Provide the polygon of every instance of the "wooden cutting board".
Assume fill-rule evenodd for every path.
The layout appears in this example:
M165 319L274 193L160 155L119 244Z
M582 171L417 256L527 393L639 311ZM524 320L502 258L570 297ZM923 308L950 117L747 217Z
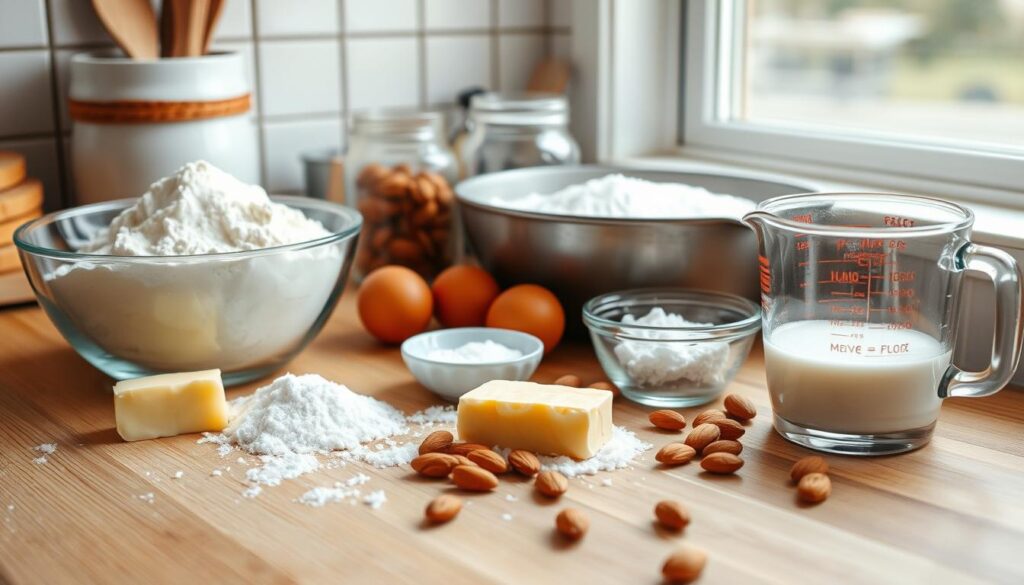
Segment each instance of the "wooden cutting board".
M29 178L13 186L0 190L0 222L5 222L12 219L25 216L42 207L44 196L42 184L38 179Z
M24 157L20 154L15 152L0 150L0 191L8 189L18 184L25 178L26 172L26 162Z
M1009 390L983 399L952 399L945 403L933 443L914 453L886 458L829 458L834 493L823 505L799 505L787 473L792 462L810 453L773 433L761 353L756 348L728 389L750 398L760 411L743 436L745 465L735 477L706 476L695 463L672 469L658 467L649 451L632 468L571 481L569 491L557 502L535 497L529 480L506 477L495 494L463 495L468 504L452 523L434 528L422 524L423 508L436 495L453 491L445 481L419 479L406 468L377 469L358 463L321 471L266 489L255 499L242 497L247 463L237 463L238 452L220 457L213 446L196 444L197 435L127 444L115 433L109 380L76 355L37 307L0 310L0 577L5 584L314 583L505 584L657 584L661 562L680 541L706 548L709 558L702 584L969 583L1023 583L1024 574L1024 393ZM360 329L350 291L317 339L286 368L295 373L316 372L411 412L440 402L406 371L397 349L377 345ZM308 489L350 479L358 472L371 477L363 491L384 490L388 501L379 509L341 503L313 509L294 501ZM534 379L548 382L565 373L578 373L587 382L603 378L590 346L567 344L546 357ZM654 430L646 420L651 409L620 400L615 406L614 419L657 447L680 437ZM677 499L690 509L693 521L682 535L662 531L653 524L652 507L661 499ZM590 516L591 529L580 543L567 544L552 532L556 513L569 505ZM39 465L34 445L55 441L58 450ZM250 393L259 383L229 390L231 398ZM681 410L690 421L701 407Z

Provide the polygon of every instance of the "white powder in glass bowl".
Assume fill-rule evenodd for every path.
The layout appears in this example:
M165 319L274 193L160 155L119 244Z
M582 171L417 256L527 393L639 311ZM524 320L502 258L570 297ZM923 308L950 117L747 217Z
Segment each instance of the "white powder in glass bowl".
M672 331L630 329L630 335L650 339L650 341L624 340L615 346L614 353L634 383L643 386L654 387L676 382L685 381L701 386L715 386L723 383L729 356L729 345L725 342L706 341L695 343L688 343L684 341L671 341L677 334ZM699 325L711 327L712 323L698 323L689 321L677 314L665 312L661 307L655 307L647 314L639 318L626 314L621 321L624 326L635 325L678 328Z
M271 201L262 188L241 182L204 161L187 164L173 175L157 182L80 251L111 256L109 260L63 265L47 276L56 302L77 329L110 354L156 370L182 371L218 367L225 371L237 370L282 357L299 345L324 308L337 283L343 259L334 245L241 258L231 257L134 262L117 256L175 256L245 251L312 240L329 235L327 229L298 210Z

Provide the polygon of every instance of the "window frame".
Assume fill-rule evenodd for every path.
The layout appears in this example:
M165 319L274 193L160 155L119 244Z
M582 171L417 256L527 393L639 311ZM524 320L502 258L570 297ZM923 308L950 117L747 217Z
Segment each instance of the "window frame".
M698 155L790 172L809 172L832 179L890 186L902 190L916 190L1009 207L1024 208L1024 150L986 148L927 139L901 139L876 133L826 129L819 127L730 119L723 114L734 106L737 67L732 39L723 33L730 24L734 32L746 4L744 0L688 0L683 5L678 127L679 148L684 155ZM728 58L734 78L720 74L723 70L717 64Z

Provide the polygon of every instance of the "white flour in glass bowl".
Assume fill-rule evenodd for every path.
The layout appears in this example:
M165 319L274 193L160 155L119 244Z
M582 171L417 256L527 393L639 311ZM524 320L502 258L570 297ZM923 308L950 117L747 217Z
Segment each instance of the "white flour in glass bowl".
M238 370L284 354L299 344L323 309L336 284L343 259L335 245L239 258L225 257L147 263L117 260L116 256L179 256L246 251L313 240L330 234L320 222L307 218L301 211L271 201L262 188L242 182L204 161L186 164L173 175L160 180L79 251L85 253L112 255L109 261L84 262L62 266L48 276L55 300L82 333L109 353L151 369L180 371L218 367L225 371Z

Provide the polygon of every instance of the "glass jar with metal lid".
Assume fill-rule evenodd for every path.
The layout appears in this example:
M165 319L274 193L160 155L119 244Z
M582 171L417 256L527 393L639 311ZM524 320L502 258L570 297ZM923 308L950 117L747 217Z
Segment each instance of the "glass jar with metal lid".
M513 94L485 93L472 97L468 123L470 130L462 145L460 153L464 177L504 170L537 166L578 164L580 159L579 146L568 130L569 106L565 96L554 94Z
M355 265L355 277L359 278L376 268L390 264L405 265L429 280L454 262L458 247L457 224L451 185L457 174L455 158L445 140L443 116L440 112L425 112L402 110L381 110L353 114L349 138L350 145L345 162L346 198L355 203L365 219Z

